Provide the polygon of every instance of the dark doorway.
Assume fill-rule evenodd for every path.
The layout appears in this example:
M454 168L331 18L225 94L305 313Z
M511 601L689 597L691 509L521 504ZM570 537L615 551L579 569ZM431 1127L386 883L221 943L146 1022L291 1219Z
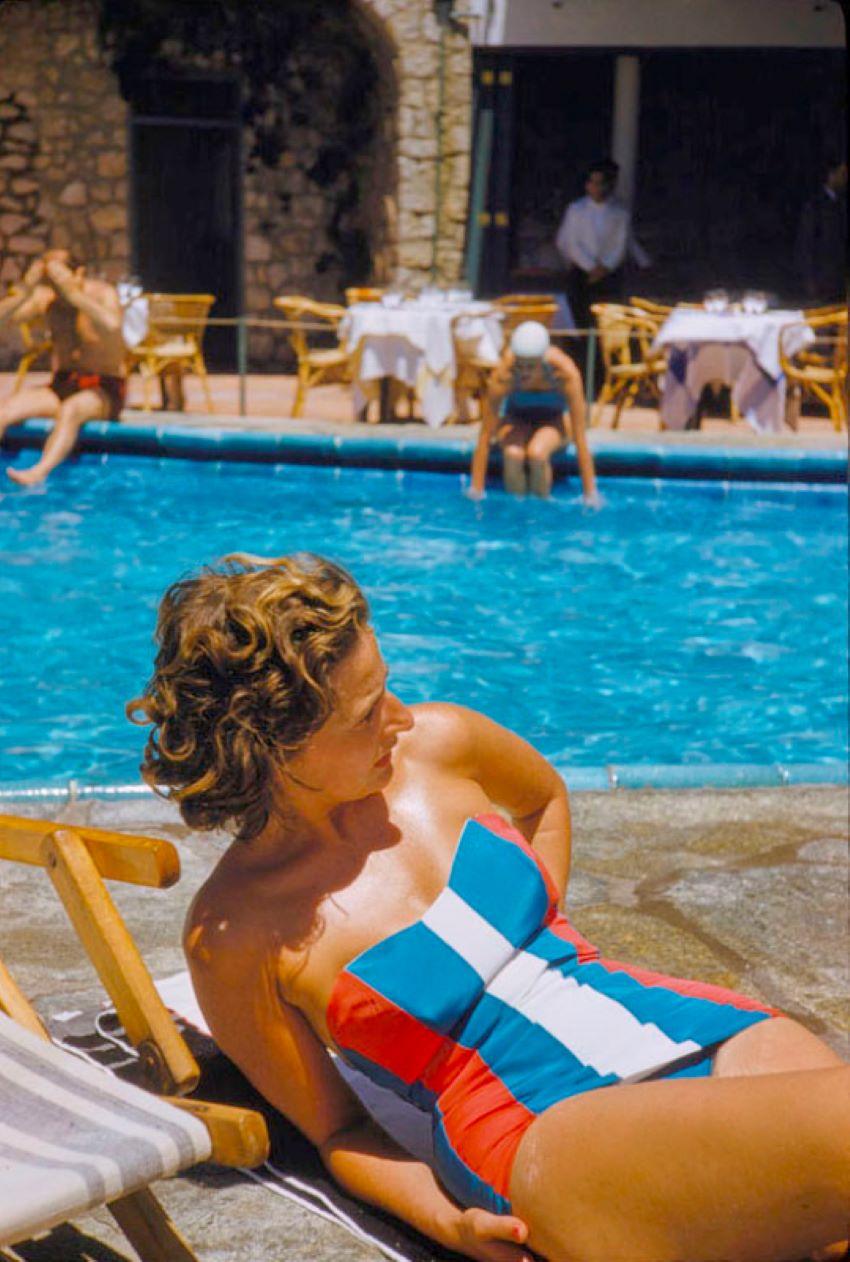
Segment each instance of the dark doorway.
M656 262L646 281L658 296L700 298L708 287L723 286L732 291L750 287L762 289L785 301L802 296L795 263L795 240L802 206L824 179L823 160L845 151L845 84L843 51L769 49L652 51L642 56L640 134L635 211L636 232Z
M582 195L585 167L609 152L612 119L614 56L608 52L588 51L518 52L510 49L497 55L481 51L476 55L476 124L474 168L481 171L487 190L474 218L481 225L480 264L473 279L480 294L491 294L517 290L537 291L564 288L563 266L553 242L568 201ZM488 110L492 116L485 135L492 137L487 155L480 154L483 116Z
M607 53L578 53L518 56L514 68L516 87L516 123L509 283L512 288L526 288L535 276L563 267L553 243L568 202L583 195L586 165L608 155L611 141L614 57Z
M214 80L179 77L140 78L131 91L132 117L132 233L133 265L145 288L152 292L211 293L216 296L211 318L233 317L241 312L241 124L239 116L239 84L231 79ZM205 358L211 367L233 370L236 360L236 338L234 329L209 328L205 340Z

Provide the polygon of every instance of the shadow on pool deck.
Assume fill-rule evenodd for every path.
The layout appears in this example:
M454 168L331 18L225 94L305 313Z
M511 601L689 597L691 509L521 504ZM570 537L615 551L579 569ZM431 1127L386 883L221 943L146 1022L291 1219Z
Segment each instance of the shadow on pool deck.
M734 988L769 1001L823 1035L846 1056L850 1055L850 950L848 872L848 797L845 789L804 787L727 791L574 793L573 798L574 859L568 906L575 925L610 956ZM377 1262L377 1252L303 1210L227 1172L204 1172L158 1185L163 1200L206 1262ZM124 828L170 837L178 845L183 865L183 880L168 892L116 886L112 891L154 975L164 977L184 967L178 939L186 906L224 843L222 839L190 836L169 805L156 801L106 803L97 800L71 805L53 817L94 826ZM3 954L43 1013L92 1008L102 995L81 952L67 949L71 939L49 882L43 873L18 865L0 886L0 919L4 926ZM82 1229L127 1255L106 1214L80 1220ZM68 1253L41 1254L38 1262L70 1262Z

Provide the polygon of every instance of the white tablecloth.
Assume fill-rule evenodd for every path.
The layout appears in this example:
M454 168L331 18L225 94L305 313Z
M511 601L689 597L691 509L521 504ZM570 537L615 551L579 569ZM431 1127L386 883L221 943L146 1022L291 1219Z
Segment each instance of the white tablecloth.
M148 299L144 297L141 287L130 282L118 282L117 290L122 310L122 335L126 346L131 349L142 341L147 334L149 321L149 310Z
M733 401L747 421L759 432L775 432L783 427L785 408L785 381L780 364L780 336L787 354L793 354L815 339L813 332L805 323L802 311L772 310L757 314L732 311L712 312L688 308L676 308L664 323L655 340L656 347L668 347L668 364L661 401L661 419L668 429L683 429L695 413L703 388L712 381L731 385Z
M464 352L496 364L502 347L501 315L487 303L475 302L456 303L413 300L394 306L377 303L352 304L340 324L340 337L351 354L356 355L354 410L359 411L374 392L368 385L386 377L395 378L415 390L421 405L424 420L433 428L442 425L454 410L454 383L457 370L455 336Z

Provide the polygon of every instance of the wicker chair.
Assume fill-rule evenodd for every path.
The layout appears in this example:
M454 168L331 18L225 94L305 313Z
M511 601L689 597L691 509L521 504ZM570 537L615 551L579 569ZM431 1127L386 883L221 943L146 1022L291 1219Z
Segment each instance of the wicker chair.
M215 296L208 294L178 294L150 293L144 295L148 303L149 326L145 338L127 352L129 368L138 367L143 379L143 410L151 412L151 386L154 380L169 372L178 373L181 377L186 371L194 372L200 379L208 412L214 412L202 347L205 328L210 309L215 301Z
M459 328L465 317L459 314L452 319L452 334L455 353L456 367L454 388L456 413L457 420L469 420L469 402L474 401L479 418L483 417L483 408L490 377L494 367L493 363L472 353L459 334Z
M386 290L379 287L350 287L345 289L345 297L346 305L350 306L359 303L373 303L380 302Z
M534 321L544 324L547 328L551 327L558 310L557 302L553 296L545 294L508 294L495 299L494 305L504 313L503 325L506 341L510 339L511 334L518 325L526 321Z
M633 402L641 389L646 388L656 400L660 400L660 380L666 366L662 353L653 349L653 340L659 328L659 319L632 307L616 304L601 303L592 305L591 310L598 326L599 340L605 371L605 378L594 408L594 419L599 409L608 404L615 405L613 428L618 427L623 408Z
M848 314L846 308L836 308L820 314L807 316L806 323L816 335L815 349L807 348L789 357L784 350L784 339L780 335L780 361L788 387L788 403L786 418L792 429L797 429L804 395L808 395L826 407L834 428L838 430L847 426L847 399L848 347L847 342Z
M672 305L664 304L639 297L631 297L627 300L629 306L654 318L660 323L667 319L674 309Z
M17 393L23 385L26 375L39 359L49 355L52 349L52 343L48 328L44 317L35 317L31 320L16 322L23 344L23 351L17 367L12 393Z
M315 348L310 346L310 338L314 333L336 334L341 320L345 314L345 308L336 304L322 303L302 296L291 295L274 298L274 304L289 323L287 335L297 361L297 387L292 412L294 419L302 415L307 392L317 385L339 382L350 383L352 379L351 355L339 344L325 348Z

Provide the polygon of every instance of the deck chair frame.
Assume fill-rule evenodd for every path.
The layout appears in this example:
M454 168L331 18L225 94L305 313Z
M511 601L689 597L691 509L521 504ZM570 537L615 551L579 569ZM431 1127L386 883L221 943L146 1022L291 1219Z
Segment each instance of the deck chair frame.
M181 1097L198 1085L199 1068L163 1003L136 946L105 885L104 878L165 889L179 877L179 857L170 842L84 827L80 828L15 816L0 815L0 859L39 866L47 871L76 932L112 1000L129 1040L137 1047L146 1082L170 1104L190 1112L206 1126L211 1144L211 1160L223 1165L245 1167L260 1165L268 1156L268 1133L263 1117L251 1110ZM149 1187L107 1203L112 1216L144 1262L198 1262ZM49 1036L40 1018L0 958L0 1010L32 1033L46 1040Z

